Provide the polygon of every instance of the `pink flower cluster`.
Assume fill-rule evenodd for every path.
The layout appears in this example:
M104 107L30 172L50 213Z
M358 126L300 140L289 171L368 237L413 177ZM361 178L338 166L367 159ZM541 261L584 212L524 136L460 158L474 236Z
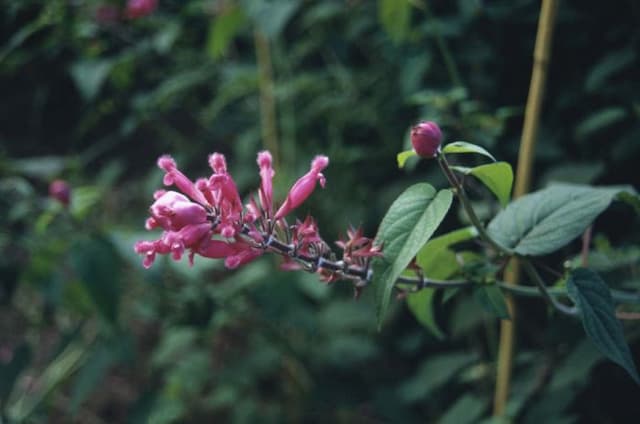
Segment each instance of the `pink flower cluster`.
M146 229L163 229L160 237L155 240L137 242L134 247L136 252L144 257L143 264L146 268L150 267L158 254L169 255L175 260L180 260L186 252L192 265L195 256L224 259L226 267L234 268L247 263L266 252L278 253L284 258L283 269L302 269L320 274L322 280L329 282L342 278L357 280L361 286L370 280L369 262L372 257L381 255L380 246L374 246L373 240L363 237L360 230L349 229L348 238L336 243L343 252L341 260L336 260L336 256L320 236L316 222L311 216L292 225L287 224L286 217L310 196L318 183L324 188L325 178L322 172L329 164L329 159L322 155L314 157L308 172L295 182L283 203L276 210L273 200L273 180L275 173L270 152L264 151L258 154L257 161L261 183L257 195L250 197L248 204L243 205L234 180L228 171L225 156L216 152L209 157L209 164L213 172L209 177L192 181L179 170L174 159L167 155L160 157L157 164L165 173L163 180L165 186L175 186L178 191L159 190L154 195L154 202L150 208L150 216L146 221Z

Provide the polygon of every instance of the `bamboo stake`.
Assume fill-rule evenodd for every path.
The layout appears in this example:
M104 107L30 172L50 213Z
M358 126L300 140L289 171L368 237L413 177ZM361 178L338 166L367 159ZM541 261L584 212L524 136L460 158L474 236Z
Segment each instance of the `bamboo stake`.
M276 110L276 106L274 94L273 65L272 67L270 44L266 36L258 30L254 30L254 42L255 46L259 80L260 111L261 119L261 134L265 148L271 152L276 167L279 162L279 149L277 129Z
M528 97L525 112L523 130L518 159L513 197L517 198L525 194L530 186L531 174L541 107L544 93L554 25L558 2L554 0L543 0L538 25L534 54L534 61ZM501 321L496 384L494 399L494 416L501 416L505 414L510 387L514 349L516 310L513 297L507 293L507 303L511 319ZM505 272L505 280L510 284L518 285L520 266L514 258Z

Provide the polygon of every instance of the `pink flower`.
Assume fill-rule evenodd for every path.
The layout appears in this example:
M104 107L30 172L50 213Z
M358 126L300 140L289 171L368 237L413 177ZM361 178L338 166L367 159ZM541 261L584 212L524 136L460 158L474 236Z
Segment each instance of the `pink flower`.
M312 161L310 171L299 179L291 188L285 201L276 213L275 218L276 220L285 216L304 202L311 194L315 188L317 180L324 189L325 183L325 178L321 171L325 169L329 163L328 157L324 156L316 156Z
M49 188L49 196L54 199L61 203L63 206L68 207L70 203L71 197L71 190L69 185L66 181L62 180L55 180L50 183Z
M198 189L194 183L181 172L177 168L175 160L170 155L164 155L159 158L157 163L159 168L163 169L166 173L163 179L163 183L168 186L172 185L176 185L179 189L193 200L203 205L208 205L208 202L202 191Z
M125 12L125 16L130 19L136 19L147 16L154 12L157 7L157 0L128 0L126 6Z
M157 240L136 242L134 248L137 253L144 256L143 265L147 268L152 265L157 255L170 255L173 260L180 260L187 252L191 265L196 254L206 258L223 259L227 268L235 268L247 263L267 252L280 254L285 260L283 268L317 272L323 281L331 282L341 278L362 282L370 280L368 267L371 257L380 255L380 247L374 246L372 240L363 236L360 230L348 230L348 239L337 243L343 250L342 260L335 262L335 256L320 235L316 221L309 215L304 221L296 220L295 225L288 225L283 218L307 199L315 189L317 181L324 188L325 178L322 172L328 165L329 159L325 156L318 156L313 159L309 171L295 182L281 207L273 215L273 178L275 174L270 153L264 150L257 155L260 178L259 196L249 196L249 204L244 208L235 182L228 170L225 157L217 152L209 156L209 164L213 173L207 178L199 178L195 183L178 170L175 160L166 154L158 159L158 166L165 171L163 182L166 186L174 185L178 190L159 190L155 192L146 225L148 231L159 227L162 231Z
M193 202L183 195L173 191L168 191L163 194L154 202L150 208L151 217L147 221L146 229L152 229L158 227L168 230L177 231L188 225L195 225L207 222L207 213L204 207L199 204Z
M238 241L231 246L236 251L231 255L226 257L225 262L225 266L230 269L234 269L238 267L246 264L250 262L264 253L264 251L260 249L253 248L251 245L244 241Z
M440 128L435 122L430 121L426 121L418 124L411 129L411 142L416 153L420 156L426 158L432 158L437 156L442 140L442 134Z
M209 158L209 163L214 172L214 173L209 179L209 187L217 196L213 195L216 200L215 205L222 207L222 203L227 202L226 206L231 208L235 212L241 213L242 209L242 205L236 185L231 175L227 172L226 161L223 155L219 153L214 153Z

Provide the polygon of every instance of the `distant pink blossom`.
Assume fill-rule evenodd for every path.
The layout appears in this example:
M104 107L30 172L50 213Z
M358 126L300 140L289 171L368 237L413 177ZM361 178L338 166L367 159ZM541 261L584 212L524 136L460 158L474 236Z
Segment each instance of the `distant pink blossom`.
M156 0L128 0L125 9L125 16L130 19L136 19L144 17L151 14L156 10L158 1Z
M70 203L71 199L71 189L69 185L66 181L58 179L51 182L49 186L49 196L54 199L61 203L63 206L68 207Z

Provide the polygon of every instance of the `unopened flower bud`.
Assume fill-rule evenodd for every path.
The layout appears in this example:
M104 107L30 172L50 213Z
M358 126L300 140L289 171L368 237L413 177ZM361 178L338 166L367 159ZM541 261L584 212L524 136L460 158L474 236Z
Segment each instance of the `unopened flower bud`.
M69 185L66 181L62 180L55 180L49 184L49 196L54 199L58 201L66 207L69 205L70 201L71 194L71 190Z
M414 126L411 130L411 143L416 153L420 156L426 158L432 158L437 156L442 140L442 134L440 128L435 122L429 121L425 121Z

